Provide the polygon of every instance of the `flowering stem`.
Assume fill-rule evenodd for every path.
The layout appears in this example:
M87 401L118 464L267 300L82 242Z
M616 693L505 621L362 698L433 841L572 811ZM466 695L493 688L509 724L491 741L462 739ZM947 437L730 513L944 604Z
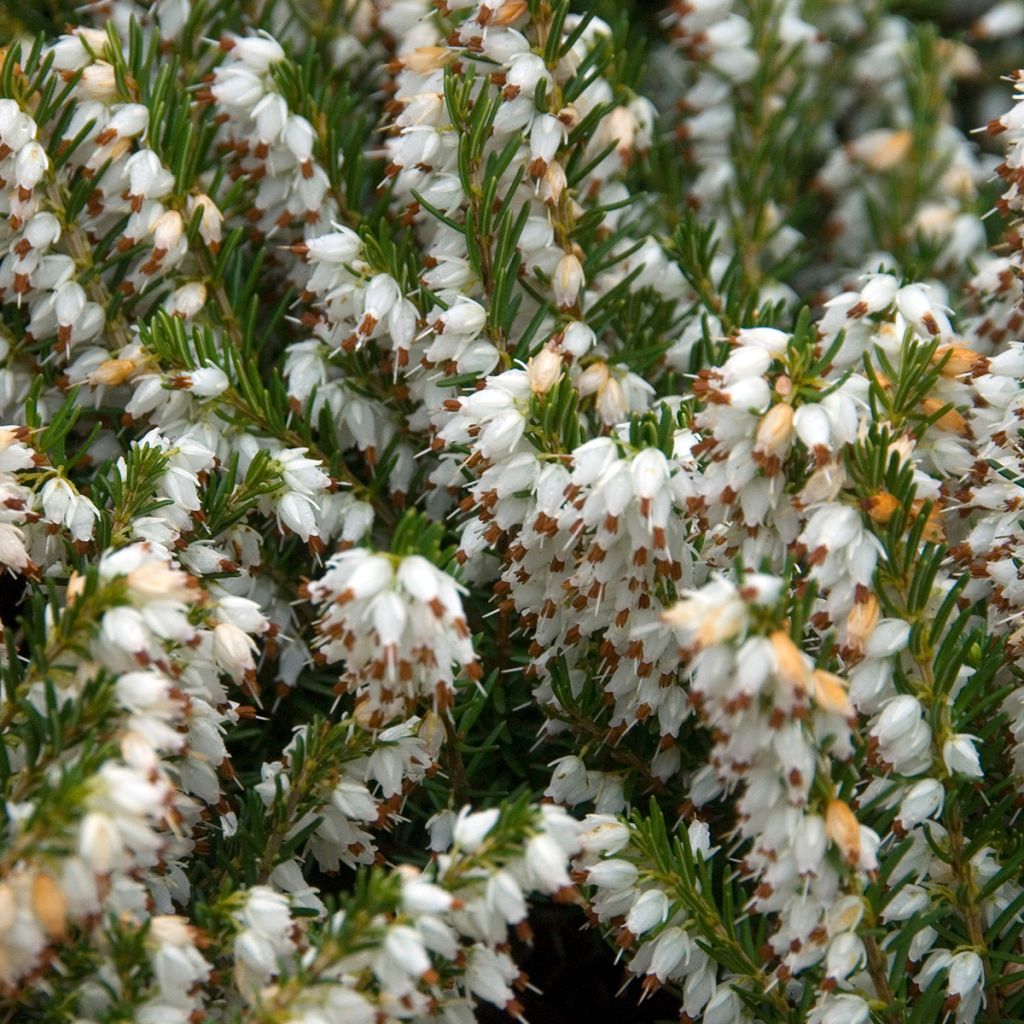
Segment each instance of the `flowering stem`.
M950 849L950 865L958 883L956 892L960 909L964 917L969 939L984 963L985 979L992 979L994 975L977 900L977 887L970 862L966 857L966 843L960 806L954 794L946 797L950 808L946 816ZM986 987L987 999L986 1014L989 1021L995 1024L1002 1020L998 986L990 982Z
M891 1021L896 1019L896 1009L894 1005L894 995L888 981L885 960L874 936L864 936L863 939L869 972L879 998L886 1003L886 1014Z
M717 906L706 896L675 873L655 869L651 871L652 876L665 888L676 893L680 901L697 920L699 933L706 941L709 954L729 968L741 967L743 975L750 981L752 990L764 995L784 1019L792 1019L792 1008L778 989L778 982L765 973L738 940L731 935L723 923ZM724 948L728 952L725 957L716 956L716 950Z
M452 787L454 801L456 806L464 806L469 802L470 792L464 764L459 746L459 739L453 723L450 710L446 710L441 716L445 733L445 761Z
M956 880L955 901L964 921L970 941L983 961L986 979L993 979L991 960L982 925L973 868L966 854L966 842L958 799L956 780L946 771L942 780L946 792L943 813L949 844L950 868ZM932 744L936 764L943 765L943 738L954 731L948 702L937 694L934 666L936 648L922 635L920 644L910 643L907 648L921 676L921 684L914 693L922 704L938 714L938 728L932 730ZM907 572L897 570L898 565L916 566L916 561L899 557L903 552L893 553L887 548L889 571L879 575L879 583L888 582L891 589L887 596L900 618L914 625L922 621L922 613L909 611L911 582ZM1001 1020L998 988L991 982L986 985L988 1019L993 1022ZM880 541L885 544L888 538L876 530Z

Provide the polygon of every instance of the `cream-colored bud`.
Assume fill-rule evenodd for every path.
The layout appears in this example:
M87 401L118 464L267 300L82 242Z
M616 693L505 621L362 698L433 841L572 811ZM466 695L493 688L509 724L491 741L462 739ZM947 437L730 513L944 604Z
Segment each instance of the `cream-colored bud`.
M773 406L761 419L757 428L755 442L755 451L768 455L781 455L788 447L792 435L794 414L792 406L786 403L780 403Z
M155 249L167 251L174 247L180 239L184 231L184 225L182 217L176 210L166 210L153 224L152 231Z
M584 272L579 258L573 253L565 253L561 258L556 266L552 281L552 286L556 302L561 309L568 309L575 305L578 299L579 293L585 282Z
M191 218L197 208L201 210L199 229L200 236L207 245L216 246L220 243L222 236L223 213L209 196L200 193L190 197L188 209Z
M546 347L528 361L527 370L531 391L535 394L546 394L558 380L562 371L562 361L560 355L552 349Z
M567 185L567 178L563 166L556 160L548 164L540 185L540 197L546 203L552 205L557 204Z
M601 360L590 365L581 373L576 382L577 391L582 397L599 392L606 384L610 376L607 364Z
M109 103L115 101L118 97L117 84L113 66L105 61L98 61L83 69L78 84L78 91L86 99Z

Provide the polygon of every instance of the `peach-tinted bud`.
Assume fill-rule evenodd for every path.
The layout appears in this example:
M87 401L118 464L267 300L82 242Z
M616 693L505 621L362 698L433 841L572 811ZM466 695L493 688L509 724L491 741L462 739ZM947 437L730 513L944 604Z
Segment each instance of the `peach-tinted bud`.
M815 703L827 713L849 717L853 712L848 696L845 682L839 676L821 669L817 669L812 672Z
M829 838L838 848L847 862L854 865L860 860L860 829L858 821L847 803L839 799L832 799L826 809L825 821L826 833Z
M118 386L128 380L137 369L137 365L132 359L116 358L105 361L88 375L87 381L93 386Z
M937 365L946 359L941 371L942 376L953 378L970 373L984 366L986 360L982 354L964 347L944 345L937 348L932 360L933 364Z
M891 170L906 160L912 146L913 136L909 130L899 130L877 129L866 133L851 143L849 149L853 156L872 170L879 172Z
M454 53L446 47L436 46L422 46L399 58L403 67L419 74L426 74L444 67L454 59Z
M84 592L85 586L85 578L76 571L72 571L66 587L65 598L67 604L71 604Z
M872 521L885 526L890 520L892 516L900 507L900 502L890 493L883 491L864 500L863 507Z
M776 663L776 670L779 677L788 687L795 691L805 691L808 680L808 669L803 656L789 635L784 630L776 630L769 636Z
M879 605L877 599L874 595L868 595L867 600L855 603L848 616L846 625L847 639L848 645L861 652L875 628L879 617Z
M515 21L527 11L527 5L526 0L506 0L498 9L491 19L493 24L502 26L506 26Z
M49 938L55 940L62 939L66 932L67 899L65 894L58 884L50 875L40 872L33 877L31 895L31 908L39 924Z
M943 414L934 423L941 429L965 437L969 436L970 431L966 419L953 407ZM921 402L921 408L926 416L932 416L938 413L947 403L937 398L927 398Z

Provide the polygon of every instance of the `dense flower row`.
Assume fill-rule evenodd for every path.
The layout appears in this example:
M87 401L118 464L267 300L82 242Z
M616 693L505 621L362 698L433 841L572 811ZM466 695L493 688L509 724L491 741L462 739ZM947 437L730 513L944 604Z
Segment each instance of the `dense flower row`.
M510 933L530 942L529 898L577 904L621 953L640 997L662 988L678 1000L681 1020L863 1024L869 1020L1015 1018L1024 1014L1018 974L1024 882L1015 818L1024 787L1021 379L1024 375L1024 72L1013 76L1016 103L973 141L956 126L950 97L996 40L1020 31L1019 3L995 4L962 43L943 39L876 3L688 0L662 10L647 83L623 30L559 0L374 0L338 6L289 0L247 6L110 0L57 38L0 53L0 558L10 603L0 664L0 1007L41 1018L53 996L77 1022L244 1020L313 1024L472 1020L480 1002L523 1020L531 984L513 960ZM1007 224L996 248L983 220L993 203Z

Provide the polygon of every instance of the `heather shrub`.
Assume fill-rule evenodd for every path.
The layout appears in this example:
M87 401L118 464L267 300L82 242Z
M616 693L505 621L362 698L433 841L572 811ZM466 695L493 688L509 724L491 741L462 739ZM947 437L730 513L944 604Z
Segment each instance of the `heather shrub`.
M1024 3L901 5L875 0L677 0L662 7L543 0L101 0L83 7L3 4L0 67L0 1013L7 1022L349 1024L539 1018L545 1004L522 968L534 906L552 901L603 939L630 1000L703 1024L963 1024L1024 1018L1024 834L1017 825L1024 789L1024 78Z

